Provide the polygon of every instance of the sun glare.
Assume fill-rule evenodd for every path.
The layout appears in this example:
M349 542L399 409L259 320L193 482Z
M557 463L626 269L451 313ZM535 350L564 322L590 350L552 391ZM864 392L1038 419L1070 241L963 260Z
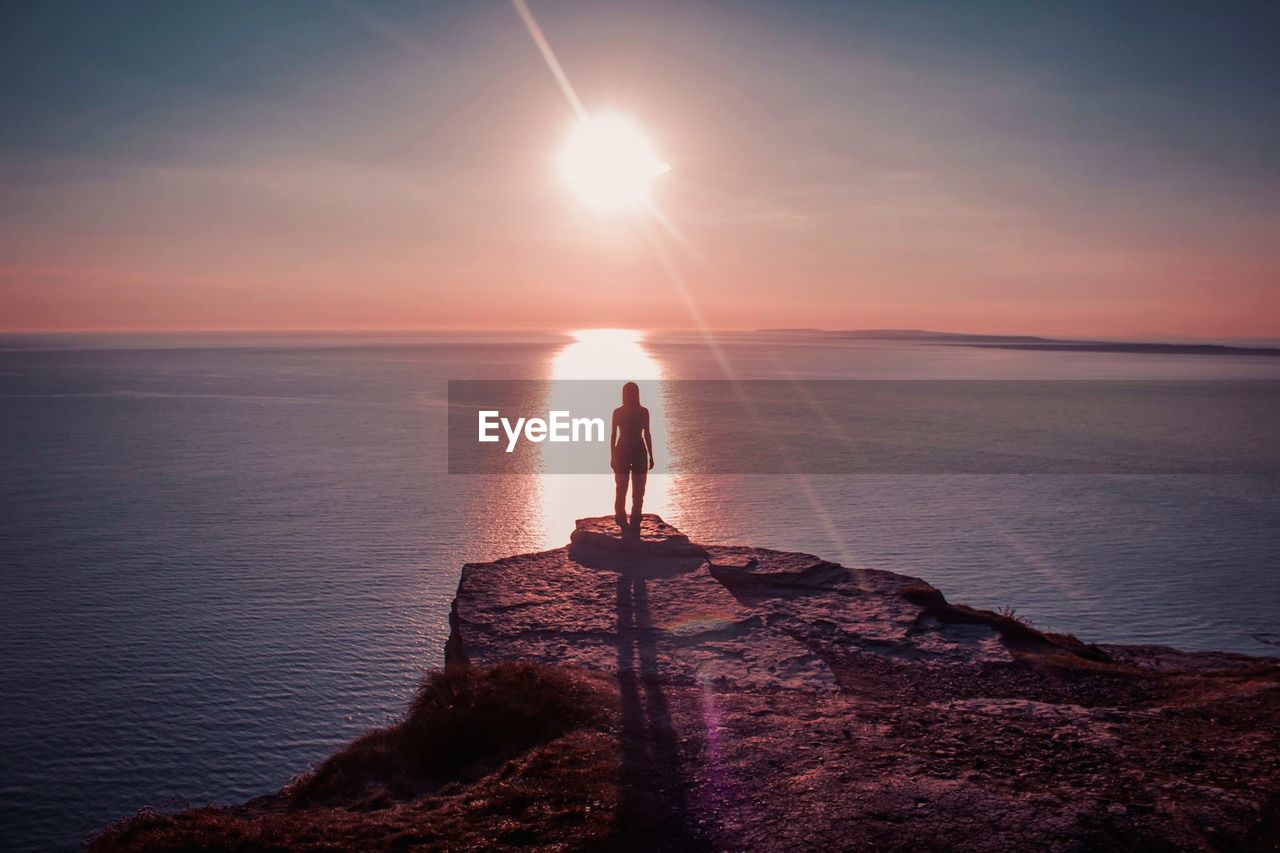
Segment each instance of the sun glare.
M574 127L560 157L560 174L579 199L593 208L607 213L640 208L647 199L654 179L668 171L670 167L657 158L648 139L629 117L614 113L583 116Z

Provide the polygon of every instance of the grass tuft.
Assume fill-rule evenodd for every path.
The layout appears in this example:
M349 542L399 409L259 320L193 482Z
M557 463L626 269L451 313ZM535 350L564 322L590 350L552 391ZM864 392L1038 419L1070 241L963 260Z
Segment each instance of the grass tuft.
M401 849L418 846L455 848L532 846L564 849L570 841L608 847L615 831L612 818L618 769L615 693L599 680L578 672L535 664L507 663L488 668L453 667L427 677L401 723L365 734L278 794L237 806L212 806L168 814L150 808L111 825L85 842L88 850L266 850Z
M607 708L601 702L598 685L588 678L562 669L524 663L507 663L487 669L452 667L430 675L420 688L403 723L367 734L330 758L290 788L288 797L296 805L354 801L362 797L408 799L453 781L472 781L510 758L580 727L602 724Z

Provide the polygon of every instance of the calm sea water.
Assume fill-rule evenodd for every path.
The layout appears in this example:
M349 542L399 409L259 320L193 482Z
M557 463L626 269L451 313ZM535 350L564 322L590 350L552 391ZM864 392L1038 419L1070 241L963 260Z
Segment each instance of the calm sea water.
M609 477L452 476L446 473L446 379L592 376L603 364L638 378L753 378L1280 379L1280 360L1261 358L985 350L900 343L785 341L750 335L724 336L713 349L694 336L470 334L0 337L0 752L0 849L73 848L85 832L146 805L235 801L273 790L357 734L396 717L422 674L441 663L448 607L462 563L564 543L575 516L609 511ZM1272 476L841 476L721 475L665 478L652 485L650 506L696 538L812 551L847 563L923 576L957 602L1015 609L1038 625L1094 640L1280 655L1280 478Z

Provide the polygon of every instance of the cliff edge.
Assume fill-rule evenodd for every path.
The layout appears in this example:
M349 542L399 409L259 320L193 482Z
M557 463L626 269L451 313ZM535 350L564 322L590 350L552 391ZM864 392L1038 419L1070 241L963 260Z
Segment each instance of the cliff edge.
M611 518L580 519L567 548L464 566L452 612L447 671L427 682L404 723L360 740L278 795L236 807L196 810L175 816L142 815L110 828L94 842L101 849L192 844L457 848L472 845L551 848L972 850L1275 849L1280 840L1280 666L1274 661L1237 655L1086 644L1070 636L1045 633L1007 616L951 604L925 581L888 572L846 568L810 555L747 547L701 546L650 514L636 537L623 536ZM234 843L223 824L235 820Z

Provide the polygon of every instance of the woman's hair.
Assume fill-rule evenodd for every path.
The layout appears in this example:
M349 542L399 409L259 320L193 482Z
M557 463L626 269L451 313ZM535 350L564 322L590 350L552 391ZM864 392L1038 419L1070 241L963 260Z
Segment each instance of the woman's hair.
M634 382L626 382L622 388L622 402L624 407L640 407L640 401L639 386Z

